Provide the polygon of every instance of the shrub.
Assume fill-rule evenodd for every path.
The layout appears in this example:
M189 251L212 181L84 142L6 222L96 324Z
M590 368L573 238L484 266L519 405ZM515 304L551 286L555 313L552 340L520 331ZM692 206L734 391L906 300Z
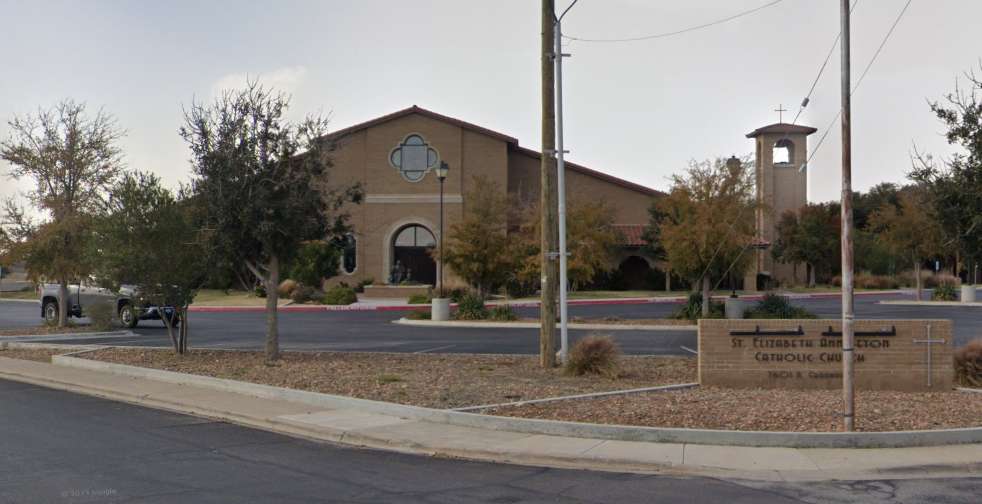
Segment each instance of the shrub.
M517 316L513 309L508 304L503 304L492 307L489 312L488 316L491 320L500 321L512 321L517 320Z
M290 268L290 277L304 285L320 288L324 278L329 278L337 272L340 253L337 247L322 241L310 241L302 244L297 252L297 255Z
M937 286L932 293L932 300L939 301L953 301L957 300L957 292L954 284L950 283L944 283Z
M452 303L460 303L463 298L471 292L467 289L458 287L448 291L448 295Z
M971 387L982 387L982 339L974 339L964 346L956 350L954 357L954 362L956 379L960 384Z
M702 306L702 294L698 292L690 294L686 304L679 308L673 315L674 318L679 319L697 320L702 318L701 312ZM710 309L709 318L723 318L725 313L724 304L722 303L710 300Z
M854 278L854 284L855 288L868 289L877 289L881 290L888 289L895 289L900 287L900 283L895 277L884 275L874 275L866 273L859 273ZM839 283L841 287L841 278Z
M346 285L337 285L327 290L322 299L323 304L330 305L348 305L357 302L357 295L354 290L354 289Z
M429 304L432 302L432 298L430 294L412 294L408 299L408 304Z
M472 293L468 293L461 298L459 302L455 318L459 320L482 320L488 318L488 312L481 297Z
M112 329L115 316L115 308L112 303L104 302L99 302L86 307L85 311L85 315L90 319L92 328L103 331Z
M818 317L815 314L801 307L793 305L788 297L769 293L753 307L745 312L745 318L752 319L813 319Z
M267 297L267 294L265 286L261 282L254 287L254 294L256 297L263 298Z
M620 349L610 336L587 336L574 344L570 350L564 370L568 374L578 376L586 374L594 374L604 376L612 379L617 378L619 371L619 365Z
M291 279L286 279L280 283L278 288L278 292L281 297L290 297L299 285L295 280Z
M365 286L371 285L375 282L373 278L367 278L356 283L354 289L356 293L363 293Z
M407 314L406 318L410 320L431 320L432 314L430 310L413 310Z
M924 283L924 288L934 288L943 285L949 285L955 288L960 286L961 282L960 278L947 273L938 273L927 276Z
M310 302L320 298L323 294L313 287L305 285L299 285L290 293L290 299L297 304L302 304Z

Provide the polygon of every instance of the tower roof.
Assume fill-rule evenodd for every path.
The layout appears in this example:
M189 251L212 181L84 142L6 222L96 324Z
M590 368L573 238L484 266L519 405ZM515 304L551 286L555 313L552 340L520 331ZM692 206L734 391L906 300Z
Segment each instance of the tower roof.
M802 134L809 135L814 133L818 130L812 127L785 123L775 123L770 125L759 128L746 135L747 138L755 138L761 135L766 134L778 133L779 134Z

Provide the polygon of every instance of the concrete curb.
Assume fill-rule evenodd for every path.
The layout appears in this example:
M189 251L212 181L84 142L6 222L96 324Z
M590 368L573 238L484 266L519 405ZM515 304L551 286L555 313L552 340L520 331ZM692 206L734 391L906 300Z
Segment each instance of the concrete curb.
M36 304L40 307L40 299L16 299L8 298L0 295L0 301L5 302L13 302L28 303L32 303Z
M7 336L0 337L0 341L6 340L13 341L25 341L38 340L40 341L53 339L62 340L100 338L133 337L139 336L137 333L128 330L124 331L92 332L39 334L39 335L30 334Z
M982 307L982 302L965 302L965 303L958 301L925 301L903 300L884 300L878 302L878 304L887 305L921 306L945 306L960 307Z
M588 399L624 395L628 395L652 392L659 392L685 389L698 387L700 383L684 383L650 387L599 392L528 400L457 408L450 409L450 411L465 412L480 412L486 410L498 408L563 401L582 399Z
M520 329L539 328L540 324L533 322L501 322L479 321L448 321L414 320L402 318L392 322L395 324L424 327L467 328L493 328ZM569 329L609 331L697 331L697 326L693 325L640 325L618 324L568 323Z
M279 312L321 312L344 311L375 311L379 312L396 311L413 311L430 310L430 305L416 305L398 304L392 305L354 304L352 305L283 305L279 307ZM681 304L686 302L686 296L667 296L663 297L629 298L587 299L569 300L568 305L573 306L663 304ZM211 313L265 312L265 306L193 306L188 307L190 312ZM793 300L838 298L841 294L833 292L825 293L778 293ZM527 301L496 301L487 303L487 306L507 305L516 308L534 308L539 306L539 301L529 300ZM893 290L891 291L879 291L855 292L855 296L892 295L904 295L905 291ZM762 299L764 294L739 296L742 300L755 301ZM721 295L712 297L718 300L723 300L729 296Z
M739 431L625 426L504 417L403 405L271 386L104 362L65 356L53 356L52 364L151 379L165 382L227 391L255 397L286 400L329 409L353 409L365 412L465 427L523 433L608 440L756 447L817 448L891 448L978 443L982 443L982 427L957 429L917 431L836 433Z

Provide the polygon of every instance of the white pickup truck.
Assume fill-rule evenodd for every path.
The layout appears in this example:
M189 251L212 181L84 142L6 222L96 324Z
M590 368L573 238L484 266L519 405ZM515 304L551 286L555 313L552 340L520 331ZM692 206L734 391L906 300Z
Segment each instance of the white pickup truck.
M174 326L180 322L174 307L158 307L144 302L132 286L122 286L118 292L99 286L93 281L68 285L68 317L84 317L86 307L101 303L111 303L122 325L129 328L135 328L140 320L163 320L164 316L168 317ZM43 284L41 288L41 316L47 323L57 323L59 314L59 307L58 303L60 284Z

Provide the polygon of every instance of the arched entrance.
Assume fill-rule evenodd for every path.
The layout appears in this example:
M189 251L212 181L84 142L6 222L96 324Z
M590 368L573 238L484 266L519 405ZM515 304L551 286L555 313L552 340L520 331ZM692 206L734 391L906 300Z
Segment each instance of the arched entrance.
M651 279L652 269L647 260L639 256L631 255L624 259L619 265L618 270L625 290L638 290L651 289Z
M436 281L436 263L430 254L437 243L432 232L422 225L416 224L410 224L400 229L394 236L392 243L392 254L390 282L395 283L408 282L435 285Z

